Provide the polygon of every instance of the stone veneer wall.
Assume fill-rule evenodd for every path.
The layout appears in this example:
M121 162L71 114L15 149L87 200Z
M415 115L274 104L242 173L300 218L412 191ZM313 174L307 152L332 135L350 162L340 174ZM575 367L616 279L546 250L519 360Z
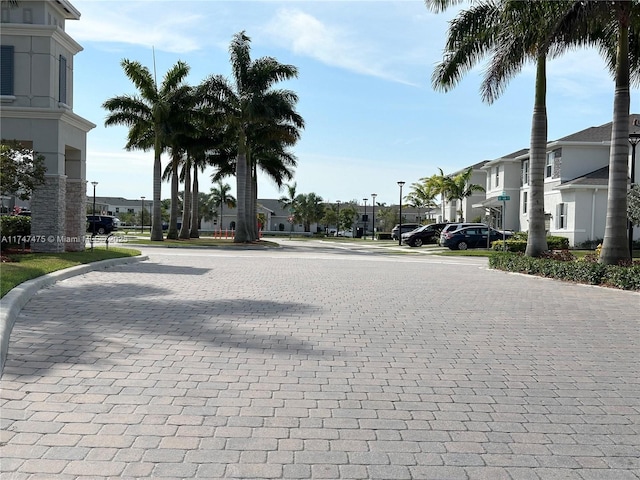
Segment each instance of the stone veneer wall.
M83 251L85 248L86 222L86 181L79 179L70 179L68 178L66 182L66 237L65 247L66 251Z
M66 175L46 175L44 184L36 189L33 193L31 201L32 218L31 216L31 233L32 237L31 248L33 252L65 252L66 216Z

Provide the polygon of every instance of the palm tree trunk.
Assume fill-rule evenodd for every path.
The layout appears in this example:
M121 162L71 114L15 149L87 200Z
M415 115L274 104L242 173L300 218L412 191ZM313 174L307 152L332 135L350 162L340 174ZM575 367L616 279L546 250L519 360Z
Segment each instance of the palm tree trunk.
M163 241L162 221L161 210L161 180L162 174L161 157L162 147L160 139L160 134L156 131L154 146L153 194L152 223L150 241Z
M241 138L239 142L239 149L236 161L237 202L237 216L234 243L245 243L251 241L248 229L247 220L247 210L250 206L247 202L247 190L250 190L250 185L247 184L247 172L248 168L244 134L241 134Z
M178 239L177 218L178 220L178 203L179 181L178 167L180 158L178 153L172 154L172 167L171 190L171 205L169 225L167 235L167 239Z
M251 202L252 220L251 224L252 228L252 232L253 242L259 239L258 225L257 216L257 171L255 162L251 162L253 163L252 168L251 183L252 187Z
M191 191L190 193L191 185L191 162L189 157L187 156L184 168L184 197L183 202L182 223L179 235L179 239L190 239L190 228L189 228L191 208Z
M627 236L627 196L629 143L628 145L630 100L629 65L629 21L631 1L629 5L618 7L623 11L618 13L619 17L618 26L618 43L616 63L614 103L609 169L608 192L606 224L602 248L599 261L604 264L615 265L622 261L628 261L631 257ZM624 11L628 12L625 19Z
M530 156L529 154L530 187L528 239L525 256L538 257L548 249L546 238L544 210L544 172L546 161L547 127L546 94L546 54L539 54L537 60L534 107L532 119Z
M192 198L191 217L191 221L190 238L199 238L199 195L198 170L198 166L194 165L193 179Z

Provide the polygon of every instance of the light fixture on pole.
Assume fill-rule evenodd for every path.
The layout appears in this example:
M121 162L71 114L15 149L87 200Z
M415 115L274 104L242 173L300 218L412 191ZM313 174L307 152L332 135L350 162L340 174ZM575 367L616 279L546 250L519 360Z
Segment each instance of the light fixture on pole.
M367 204L368 198L363 198L364 206L364 213L363 218L364 226L363 239L366 239L367 229L367 223L368 219L367 214Z
M340 212L340 206L341 202L340 200L336 200L337 208L337 217L336 232L335 236L337 237L339 233L340 229L340 216L339 218Z
M93 251L94 242L94 238L96 234L96 226L97 220L95 216L96 198L96 187L98 183L97 181L90 182L93 186L93 196L92 219L92 228L91 247L91 251Z
M372 240L375 240L375 234L376 230L375 221L375 200L377 196L376 192L371 194L372 200Z
M397 183L400 188L399 207L399 220L398 239L398 243L400 247L402 244L402 189L405 183L404 181L398 181Z
M629 141L631 145L632 151L631 160L630 177L630 181L632 185L635 183L635 157L636 147L640 141L640 133L629 133ZM633 259L633 223L629 220L628 227L628 239L630 258Z
M144 204L145 196L141 196L141 233L145 232L144 231Z

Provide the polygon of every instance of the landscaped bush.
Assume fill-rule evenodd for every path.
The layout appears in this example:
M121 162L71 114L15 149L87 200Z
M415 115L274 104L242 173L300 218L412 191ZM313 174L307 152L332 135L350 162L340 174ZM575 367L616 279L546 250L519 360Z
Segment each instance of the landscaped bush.
M503 252L492 254L489 259L489 266L496 269L529 274L586 284L610 286L626 290L640 290L640 263L637 262L630 266L618 266L604 265L590 259L575 260L570 252L564 251L548 255L544 258L527 257L520 253Z
M31 218L27 216L22 216L16 215L14 216L4 215L0 217L0 233L1 239L0 248L6 248L11 245L20 245L23 243L20 239L31 236Z
M516 232L510 239L506 240L507 250L513 252L525 252L527 244L528 238L527 232ZM552 236L550 235L546 237L549 250L567 250L569 247L569 242L568 238L559 236ZM496 251L503 251L503 240L492 242L492 249Z

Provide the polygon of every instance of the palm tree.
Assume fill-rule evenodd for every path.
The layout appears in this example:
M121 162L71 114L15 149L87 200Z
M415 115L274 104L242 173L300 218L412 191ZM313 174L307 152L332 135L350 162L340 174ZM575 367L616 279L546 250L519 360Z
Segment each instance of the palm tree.
M427 209L437 206L434 199L437 194L428 186L426 180L421 182L416 182L411 185L411 192L405 197L411 207L418 209L419 214L421 209Z
M285 185L287 191L287 195L280 197L279 202L283 208L289 212L290 234L293 232L293 222L299 220L298 214L297 203L297 197L296 193L297 185L294 181L294 183Z
M439 168L439 174L434 174L429 177L424 177L419 180L425 184L425 190L433 194L433 197L440 195L441 197L441 210L442 220L446 222L445 207L445 202L449 196L450 186L449 177L444 174L442 169Z
M605 232L599 260L604 264L617 264L631 259L627 234L627 206L629 139L630 87L632 80L637 83L640 79L640 5L637 0L629 1L620 0L604 2L592 1L575 2L572 9L564 19L568 30L577 31L584 44L597 46L605 58L615 80L611 142L609 165L608 194Z
M281 134L288 129L278 128L284 125L296 131L304 127L304 122L294 109L298 98L292 91L272 88L278 82L297 77L297 70L294 66L282 64L273 58L267 56L251 61L250 50L250 39L244 32L240 32L233 37L230 47L230 56L232 67L232 83L219 75L210 77L205 83L210 104L224 115L229 134L236 140L236 156L235 169L237 185L238 207L235 242L250 242L258 239L255 216L256 206L256 193L253 157L255 148L253 141L259 126L268 129L273 134Z
M451 201L455 200L460 202L458 212L460 221L463 222L464 218L463 203L464 199L470 197L475 192L484 192L485 188L478 184L470 183L474 168L470 167L467 169L452 177L448 177L447 185L448 197L447 199Z
M219 225L222 230L223 213L223 209L225 204L228 208L235 208L237 204L236 200L233 196L228 194L231 188L229 184L218 181L217 186L211 187L210 194L214 208L220 207L220 220Z
M538 256L547 249L544 215L544 171L546 156L547 131L546 92L546 59L560 54L571 43L570 39L560 27L560 20L570 8L572 2L566 1L548 2L524 2L513 0L499 2L485 0L476 3L468 10L463 11L451 22L443 61L436 69L433 75L433 83L436 88L447 90L455 86L463 74L488 55L490 59L481 88L483 100L492 103L504 90L508 81L521 70L526 62L534 61L536 65L535 93L531 132L530 161L530 190L529 231L526 256ZM448 1L426 1L435 10L447 7Z
M176 111L175 106L190 88L182 83L189 71L188 65L180 61L167 71L159 88L149 70L138 62L125 59L121 63L125 73L139 91L138 95L125 95L114 97L105 101L102 106L109 112L105 121L105 126L124 125L129 127L128 140L125 146L126 150L141 149L145 150L154 149L153 187L153 204L151 241L163 241L161 207L161 178L162 174L161 155L168 144L168 136L173 124L172 113Z

